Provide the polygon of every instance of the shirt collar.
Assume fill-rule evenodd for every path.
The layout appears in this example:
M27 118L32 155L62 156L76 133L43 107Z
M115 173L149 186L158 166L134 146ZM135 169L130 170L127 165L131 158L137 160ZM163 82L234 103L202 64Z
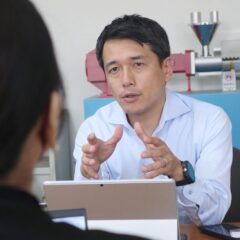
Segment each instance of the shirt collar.
M167 88L166 89L166 100L161 118L160 125L164 124L166 121L174 119L192 110L189 103L185 101L184 100L180 95ZM108 121L113 124L119 124L130 128L130 124L129 124L125 113L117 101L113 102L111 106L112 108L109 115L108 116Z
M121 107L117 101L114 101L111 105L111 110L109 116L108 121L113 124L122 125L128 127L131 125L128 122L126 114Z
M182 115L191 111L191 108L189 103L180 96L183 96L167 88L166 89L166 102L165 102L163 111L161 119L166 121L174 119Z

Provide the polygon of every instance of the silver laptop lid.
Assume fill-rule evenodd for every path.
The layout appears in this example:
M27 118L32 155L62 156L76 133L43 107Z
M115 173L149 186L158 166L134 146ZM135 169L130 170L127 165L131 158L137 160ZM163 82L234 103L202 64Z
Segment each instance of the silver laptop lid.
M177 219L176 191L175 182L170 179L163 179L159 180L96 180L76 182L74 181L49 181L44 183L44 189L48 210L84 208L88 211L88 220L96 220L147 219Z

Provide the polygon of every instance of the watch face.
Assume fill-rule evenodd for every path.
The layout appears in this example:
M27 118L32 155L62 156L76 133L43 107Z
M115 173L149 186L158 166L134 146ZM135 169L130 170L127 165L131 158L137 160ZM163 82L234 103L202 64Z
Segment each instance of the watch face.
M183 170L184 178L185 179L177 182L176 181L176 186L181 186L195 182L195 175L194 170L190 162L186 161L182 161L181 163Z
M196 181L195 180L195 175L194 170L191 164L192 163L190 163L187 161L184 162L187 169L186 174L186 176L185 177L192 182Z

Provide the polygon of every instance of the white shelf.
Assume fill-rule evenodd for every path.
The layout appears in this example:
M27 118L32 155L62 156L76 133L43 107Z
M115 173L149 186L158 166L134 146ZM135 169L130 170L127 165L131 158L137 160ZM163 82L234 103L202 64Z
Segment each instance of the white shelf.
M70 148L69 133L70 135L69 126L69 114L66 108L63 112L63 125L57 141L57 145L58 147L54 150L50 150L44 154L42 158L36 165L33 175L33 184L32 191L35 196L42 202L44 194L43 191L43 181L62 180L72 180L72 164L71 157L72 155L70 151L71 147Z
M44 196L43 189L43 182L45 181L52 180L56 180L56 175L55 158L55 154L53 150L49 150L48 152L44 154L43 158L38 162L34 170L34 174L33 178L34 178L32 190L33 193L41 202Z

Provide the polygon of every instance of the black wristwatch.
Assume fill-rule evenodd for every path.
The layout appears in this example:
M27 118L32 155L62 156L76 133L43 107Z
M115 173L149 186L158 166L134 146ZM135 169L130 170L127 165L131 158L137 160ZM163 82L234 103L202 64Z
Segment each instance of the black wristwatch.
M184 180L178 181L176 182L176 186L181 186L193 183L195 182L195 175L194 170L190 162L186 161L181 161L181 164L183 171Z

